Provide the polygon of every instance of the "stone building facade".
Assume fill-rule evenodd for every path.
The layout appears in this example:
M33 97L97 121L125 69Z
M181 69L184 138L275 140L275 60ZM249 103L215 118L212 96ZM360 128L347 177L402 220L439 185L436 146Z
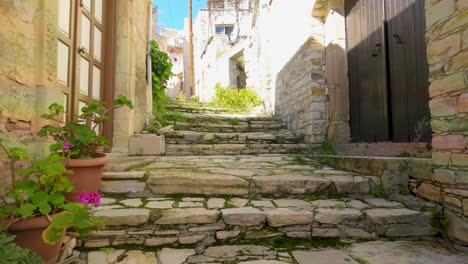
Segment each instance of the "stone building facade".
M434 168L432 176L415 182L414 190L417 195L441 204L445 207L449 222L449 235L468 243L468 107L468 2L458 0L426 0L426 27L427 55L429 66L429 78L430 82L429 91L430 100L429 104L432 118L431 125L433 131L432 144L432 160Z
M83 6L78 5L80 1L54 0L41 1L27 0L6 0L0 2L0 47L2 47L0 69L0 138L9 146L16 145L28 148L32 155L37 158L47 153L48 143L36 137L36 132L45 124L40 115L47 112L47 107L53 103L65 104L70 110L73 104L71 97L79 88L75 81L82 77L89 81L90 87L100 91L85 98L112 101L113 96L123 94L133 101L135 106L135 110L119 109L114 114L115 122L105 128L112 141L114 151L128 152L128 137L142 130L151 114L151 91L147 84L146 70L148 31L148 26L151 20L151 0L116 1L114 5L108 5L109 1L92 0L84 2ZM89 73L93 72L95 78L78 73L80 66L92 64L81 64L80 57L95 62ZM88 39L89 36L76 34L76 28L83 25L77 21L77 13L85 26L84 32L94 32L94 42ZM0 180L4 181L8 165L3 156L0 165ZM73 39L78 38L82 39L82 47L74 46ZM82 102L77 101L72 111L77 111ZM98 52L99 45L102 49Z

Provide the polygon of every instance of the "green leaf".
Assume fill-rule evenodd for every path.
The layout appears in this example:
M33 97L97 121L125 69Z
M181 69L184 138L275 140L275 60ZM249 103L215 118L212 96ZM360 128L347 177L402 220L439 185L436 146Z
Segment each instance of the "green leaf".
M37 182L30 180L21 180L16 183L16 190L20 192L24 192L30 195L39 189L39 185Z
M57 243L61 241L65 229L61 229L53 226L54 225L51 225L42 233L42 237L45 242L52 245Z
M19 215L23 218L28 218L32 216L33 216L34 212L37 208L37 206L30 203L25 203L27 204L22 205L18 210Z
M23 149L15 147L14 148L10 148L9 151L10 155L12 156L14 160L28 160L28 156L27 152Z
M49 195L49 202L53 204L54 205L63 205L64 201L65 203L65 198L63 194L59 193L53 193Z
M16 206L11 205L7 205L0 208L0 217L5 218L7 218L13 216L18 209Z
M52 220L51 225L52 226L58 229L65 229L69 228L74 225L75 220L76 216L74 214L68 213L64 213L66 214L60 214L58 215Z
M79 205L75 203L67 203L69 204L65 204L64 207L65 210L72 213L77 213L81 211L83 209L82 206Z
M58 114L59 113L64 113L65 111L64 105L63 107L62 105L55 103L51 104L48 108L50 110Z
M39 212L43 215L50 214L52 210L51 205L50 207L49 203L45 202L43 203L38 204Z
M131 101L127 99L124 95L117 95L117 97L114 101L113 106L126 106L130 108L131 109L135 108L134 107Z
M49 120L53 119L55 116L54 114L41 114L40 117L44 119Z
M30 198L32 202L32 203L38 206L39 206L39 204L47 203L49 200L49 195L47 193L43 192L37 192L31 195L30 194Z

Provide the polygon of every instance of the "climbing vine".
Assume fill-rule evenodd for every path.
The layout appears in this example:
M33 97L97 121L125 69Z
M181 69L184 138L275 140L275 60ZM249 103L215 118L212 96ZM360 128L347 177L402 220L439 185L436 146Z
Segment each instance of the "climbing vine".
M167 101L167 97L164 92L167 87L168 82L170 78L175 75L172 72L173 63L171 59L168 54L160 50L158 45L156 41L150 41L151 48L151 52L150 54L152 62L152 84L153 106L157 111L163 108L163 104Z

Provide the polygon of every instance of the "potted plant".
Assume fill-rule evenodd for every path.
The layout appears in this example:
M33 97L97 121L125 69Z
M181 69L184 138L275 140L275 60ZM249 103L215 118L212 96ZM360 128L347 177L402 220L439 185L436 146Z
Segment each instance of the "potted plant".
M66 195L67 201L77 202L80 193L97 192L101 182L104 166L109 161L103 152L104 148L110 147L107 139L102 135L103 123L111 120L106 114L111 111L121 107L126 106L133 110L132 102L122 95L118 95L111 108L106 108L104 103L99 101L92 101L86 104L81 110L81 114L74 119L69 121L62 121L64 115L66 115L64 107L58 104L53 104L49 106L50 113L41 115L42 118L55 122L55 125L44 125L37 134L41 137L53 137L57 143L51 145L50 149L52 153L65 157L66 167L73 172L65 175L70 178L75 188L74 190Z
M0 259L2 264L45 264L35 253L28 250L20 247L13 243L14 238L6 235L5 233L0 232Z
M7 196L1 197L0 206L0 231L5 231L15 235L15 243L36 253L47 263L55 263L57 259L65 231L71 229L81 235L89 234L94 229L103 226L99 218L90 216L88 212L89 207L99 205L100 197L98 193L82 194L81 197L86 206L66 202L63 193L73 190L73 184L64 174L69 172L62 162L64 158L57 154L53 154L41 160L35 161L30 169L17 169L15 174L15 162L28 159L25 151L19 148L11 148L7 150L0 141L0 146L7 154L11 162L11 185L7 189ZM23 176L19 181L16 174Z

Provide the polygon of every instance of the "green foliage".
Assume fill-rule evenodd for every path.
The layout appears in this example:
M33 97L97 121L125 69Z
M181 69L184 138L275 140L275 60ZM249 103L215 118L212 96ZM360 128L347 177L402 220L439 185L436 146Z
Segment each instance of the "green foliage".
M133 110L133 104L124 95L118 95L110 108L106 107L104 102L98 101L92 101L86 104L81 110L81 114L71 121L62 121L63 117L66 113L64 107L55 103L49 106L49 113L40 116L44 119L55 122L56 125L45 125L38 131L38 136L43 137L51 137L55 139L56 143L51 145L50 149L52 153L59 154L65 157L74 158L89 158L94 156L97 152L97 148L102 147L109 147L109 142L105 137L101 136L104 122L112 120L106 115L110 111L125 106Z
M196 103L200 103L200 97L195 95L190 97L190 101Z
M389 190L385 187L381 185L379 185L371 190L370 194L377 198L387 198L389 195Z
M158 44L154 41L150 41L151 49L151 53L150 53L152 64L152 84L153 106L153 112L159 113L164 110L164 105L169 103L171 101L164 91L167 87L169 79L173 76L172 69L173 64L168 54L160 50Z
M321 145L316 147L312 148L312 150L315 154L322 155L335 155L336 153L334 149L334 147L332 143L328 141L324 141L326 142L322 142Z
M398 194L403 195L407 195L408 193L408 192L407 188L402 187L400 186L397 191Z
M90 233L91 229L102 225L98 218L89 216L88 209L77 204L66 203L63 193L72 191L74 187L71 180L63 175L72 173L72 171L67 170L63 162L64 158L58 154L52 154L44 159L34 162L31 168L27 169L18 169L16 172L24 178L18 181L14 180L12 186L9 187L7 197L2 197L0 204L0 217L14 219L11 222L2 228L7 230L15 220L58 214L51 222L50 226L43 232L42 236L44 241L50 244L54 244L60 241L64 231L72 227L78 234L85 235ZM18 155L13 153L23 153L22 157L27 157L25 151L21 152L17 149L11 148L11 152L7 152L8 156ZM2 145L3 150L7 148ZM7 203L7 201L14 201L11 203Z
M168 112L163 112L157 115L155 115L155 119L150 122L146 129L149 132L154 133L158 131L158 130L162 128L173 124L176 122L187 122L188 118L181 113L180 112L170 111L166 111Z
M229 124L235 126L233 125L238 125L240 124L240 120L237 118L232 118L228 120Z
M36 254L26 249L24 249L16 245L13 241L15 237L10 237L5 234L0 232L0 263L5 264L45 264Z
M185 102L187 99L187 97L182 93L178 95L177 98L178 101Z
M215 96L213 102L214 107L226 108L236 110L242 112L248 112L253 108L259 106L262 102L260 97L253 89L249 87L242 89L233 89L229 87L223 87L218 83L215 88Z
M446 215L445 215L443 211L434 211L431 217L431 222L434 232L436 232L437 235L446 237L447 233L448 219Z
M297 163L304 165L310 164L309 163L309 161L303 157L304 156L300 153L295 153L297 154L293 154L293 160Z

